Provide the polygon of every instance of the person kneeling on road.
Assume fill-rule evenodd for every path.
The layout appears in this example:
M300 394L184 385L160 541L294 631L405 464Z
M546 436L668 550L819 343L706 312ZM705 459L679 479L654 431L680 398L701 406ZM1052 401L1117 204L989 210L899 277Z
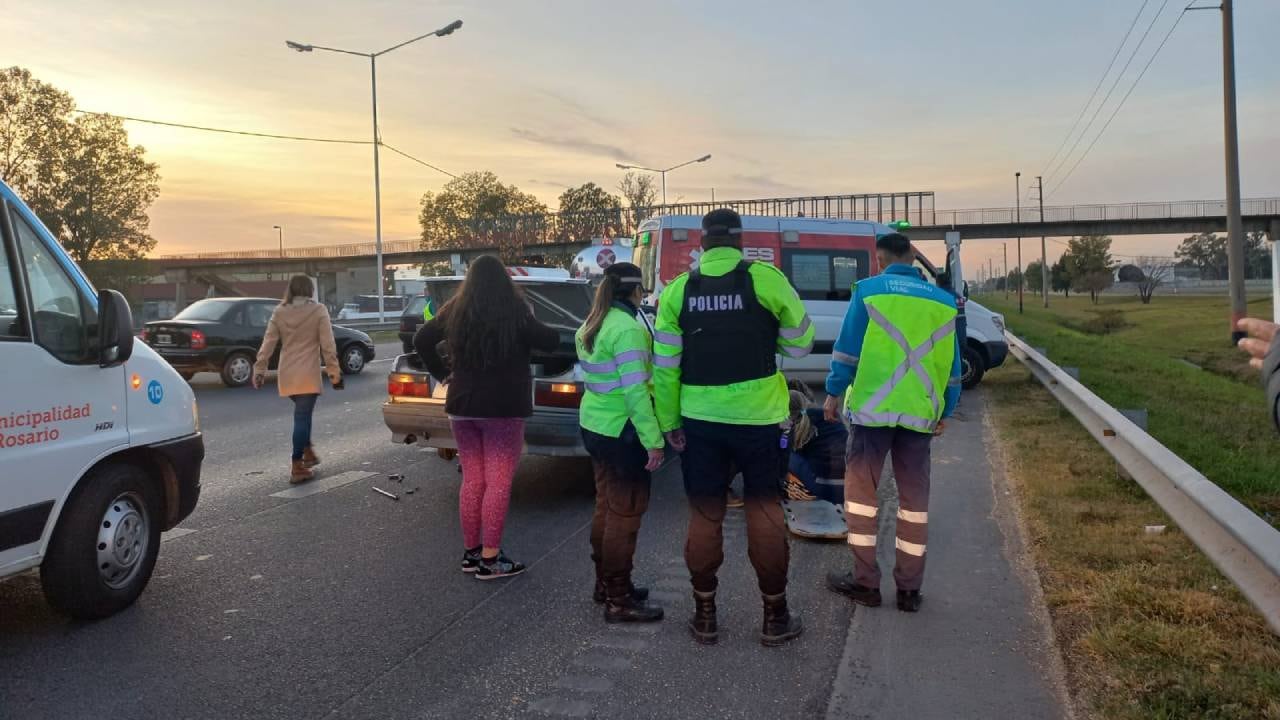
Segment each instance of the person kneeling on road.
M1240 340L1239 346L1251 355L1250 365L1262 371L1262 380L1265 390L1268 411L1274 424L1280 431L1280 324L1257 319L1247 318L1239 321L1237 327L1242 331L1249 333L1250 337Z
M683 476L691 512L685 552L697 608L689 626L696 640L708 644L718 641L715 600L718 570L723 561L722 527L732 466L736 465L743 473L749 555L763 597L764 615L760 641L766 645L780 645L801 635L802 623L788 611L786 592L789 557L788 537L779 495L779 424L788 419L788 387L777 366L776 353L802 358L810 352L815 331L796 292L781 271L768 264L745 261L742 250L742 221L732 209L717 209L703 217L699 268L675 278L662 292L655 334L654 377L657 417L674 449L683 452Z
M876 492L887 455L891 452L900 505L897 515L895 577L898 609L911 613L919 610L926 553L931 439L942 432L960 397L961 363L956 327L958 313L954 296L923 281L912 267L913 253L909 238L894 232L878 238L876 245L883 274L859 283L834 347L824 409L826 419L835 420L843 408L854 426L849 438L845 479L845 513L854 560L854 573L830 573L828 587L866 606L880 606L880 572L876 557L878 507Z
M592 458L596 488L595 508L590 537L596 576L594 600L605 603L605 622L653 622L663 619L663 609L647 605L648 589L633 586L631 579L637 536L650 496L651 473L662 464L664 441L655 416L650 390L651 334L636 320L643 294L640 268L630 263L615 263L606 269L589 315L575 337L577 353L585 378L585 391L579 414L584 444Z

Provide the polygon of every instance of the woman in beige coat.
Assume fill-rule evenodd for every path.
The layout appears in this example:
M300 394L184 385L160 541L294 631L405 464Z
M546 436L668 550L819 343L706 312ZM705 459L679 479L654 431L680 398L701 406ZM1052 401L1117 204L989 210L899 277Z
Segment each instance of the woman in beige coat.
M292 278L283 301L273 312L255 363L253 384L255 388L261 388L272 356L279 344L281 349L278 365L278 387L280 396L290 398L294 403L293 449L290 476L291 485L313 479L312 468L320 462L311 444L312 413L322 388L319 360L323 358L325 368L335 389L342 389L342 378L331 324L326 307L312 300L314 285L309 277L300 275Z

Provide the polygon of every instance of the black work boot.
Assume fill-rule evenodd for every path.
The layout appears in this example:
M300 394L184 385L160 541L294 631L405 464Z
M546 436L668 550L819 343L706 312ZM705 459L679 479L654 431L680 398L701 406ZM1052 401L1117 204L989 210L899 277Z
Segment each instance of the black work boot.
M764 616L761 637L762 644L766 646L779 646L800 636L803 631L803 625L799 618L791 614L788 609L785 593L774 595L763 595Z
M694 638L698 643L708 645L716 644L718 640L718 631L716 615L715 591L705 593L694 590L695 613L689 622L689 628Z
M827 577L827 585L832 590L848 597L856 603L869 607L878 607L883 602L879 588L868 588L856 582L853 578L852 573L829 573Z
M606 585L603 579L597 578L593 594L593 600L598 604L606 602ZM630 591L632 599L639 601L645 601L649 596L649 589L631 584Z
M658 622L665 616L662 608L648 605L646 601L635 599L631 591L632 586L628 578L618 580L611 580L607 585L604 618L607 623L646 622Z
M918 612L922 603L922 597L919 590L909 590L911 591L897 590L897 606L900 611L913 613Z

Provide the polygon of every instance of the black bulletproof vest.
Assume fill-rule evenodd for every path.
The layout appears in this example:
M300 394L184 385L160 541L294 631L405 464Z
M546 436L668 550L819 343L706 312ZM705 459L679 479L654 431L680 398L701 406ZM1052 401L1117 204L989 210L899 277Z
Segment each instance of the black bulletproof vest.
M703 276L699 270L692 271L686 285L679 321L683 336L681 380L684 385L719 386L772 376L777 372L776 347L779 325L777 318L758 302L749 270L751 262L742 260L732 272L719 277Z

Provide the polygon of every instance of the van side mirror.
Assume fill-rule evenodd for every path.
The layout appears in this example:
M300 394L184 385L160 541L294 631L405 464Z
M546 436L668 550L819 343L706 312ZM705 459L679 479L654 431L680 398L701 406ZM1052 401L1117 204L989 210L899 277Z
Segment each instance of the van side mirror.
M963 281L963 296L967 299L970 295L970 287L968 281Z
M106 368L122 364L132 356L134 339L131 310L125 297L118 291L107 289L99 291L98 302L98 339L99 367Z

